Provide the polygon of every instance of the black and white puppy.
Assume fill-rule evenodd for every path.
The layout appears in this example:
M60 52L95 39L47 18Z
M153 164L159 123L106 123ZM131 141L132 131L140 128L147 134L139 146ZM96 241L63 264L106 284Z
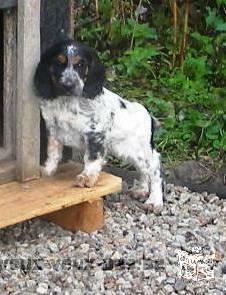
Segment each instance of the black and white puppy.
M154 120L140 103L127 101L116 94L103 87L105 75L104 67L93 50L82 44L69 39L57 44L51 48L42 56L35 73L34 83L37 90L37 94L41 97L40 104L42 114L49 132L48 145L48 157L43 172L46 176L54 174L61 159L63 145L74 147L84 152L84 170L75 178L75 185L81 187L91 187L95 185L107 155L112 155L133 164L140 174L140 179L136 183L133 189L135 195L147 196L146 204L158 210L163 206L163 180L161 176L160 156L153 146L153 126Z

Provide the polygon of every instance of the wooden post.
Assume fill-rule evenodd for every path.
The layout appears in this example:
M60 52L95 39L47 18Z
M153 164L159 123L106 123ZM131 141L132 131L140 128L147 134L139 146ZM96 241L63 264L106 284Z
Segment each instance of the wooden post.
M67 208L49 214L43 217L43 219L57 224L66 229L75 232L79 230L89 233L101 229L104 225L103 201L103 199L99 199L97 200L89 201Z
M11 9L4 12L4 76L4 92L3 96L4 104L4 133L3 131L4 139L4 147L7 153L4 155L4 159L15 159L15 117L16 95L16 65L17 60L16 41L16 34L17 20L16 9Z
M40 57L40 0L31 1L29 0L18 0L18 47L17 56L18 60L17 67L18 67L17 74L17 117L16 121L17 131L17 179L23 181L33 179L39 177L39 166L40 134L40 114L38 100L33 91L33 79L34 71Z

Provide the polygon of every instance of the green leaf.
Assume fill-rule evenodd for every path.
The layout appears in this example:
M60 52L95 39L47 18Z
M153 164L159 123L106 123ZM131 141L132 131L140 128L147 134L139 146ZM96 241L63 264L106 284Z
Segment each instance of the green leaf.
M213 134L208 132L206 132L206 137L211 140L218 139L218 135L217 134Z
M212 27L216 29L216 31L218 27L219 28L221 29L222 24L223 25L222 30L224 27L224 22L220 16L220 15L217 14L217 10L216 8L212 8L212 9L209 7L207 7L208 15L206 18L206 23L207 27Z
M222 5L226 5L226 0L216 0L218 7L220 7Z
M221 148L221 142L218 140L214 140L213 143L214 148L218 149Z
M199 127L204 128L208 127L209 123L208 121L198 120L196 121L195 122L195 126Z
M216 26L216 30L220 32L226 32L226 23L220 23Z

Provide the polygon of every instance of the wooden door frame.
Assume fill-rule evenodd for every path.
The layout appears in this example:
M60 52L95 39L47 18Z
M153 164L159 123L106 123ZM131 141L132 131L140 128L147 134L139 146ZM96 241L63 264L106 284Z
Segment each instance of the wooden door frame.
M25 181L39 177L40 147L40 116L39 101L34 92L33 85L33 78L35 69L40 57L40 0L31 1L29 0L19 0L17 8L18 14L17 37L18 40L17 45L17 96L16 119L16 154L17 156L16 173L18 181Z
M39 101L34 92L33 83L33 78L35 69L40 57L40 9L41 3L45 4L44 0L2 0L0 4L0 9L4 9L4 52L8 52L4 56L4 118L4 145L0 149L0 184L14 180L24 181L39 178L40 174L40 116ZM69 35L73 38L74 26L74 0L68 0L68 4L70 8L69 31Z
M39 177L40 127L40 113L38 100L34 93L33 86L33 77L35 68L40 58L40 0L31 1L29 0L19 0L16 8L4 10L4 91L3 95L4 113L4 128L3 133L4 139L4 143L0 150L0 183L7 182L16 179L22 181L33 179ZM1 6L5 4L4 8L15 5L15 1L2 1Z

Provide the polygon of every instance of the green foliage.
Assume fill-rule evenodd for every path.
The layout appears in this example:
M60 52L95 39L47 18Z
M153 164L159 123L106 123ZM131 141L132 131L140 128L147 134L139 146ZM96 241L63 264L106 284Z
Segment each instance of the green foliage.
M135 78L140 77L143 75L148 76L152 73L155 78L155 75L153 69L153 65L152 58L160 54L157 48L153 46L145 46L143 47L135 47L134 49L125 51L123 56L122 57L118 59L118 64L116 68L120 71L121 74L125 73L129 76Z
M211 27L215 29L217 31L221 32L226 31L226 22L224 22L223 18L221 18L218 14L218 12L216 8L211 9L210 7L207 7L208 15L206 17L206 23L207 27Z
M87 25L81 27L75 37L88 43L99 50L100 56L110 70L107 86L128 98L143 103L149 111L159 118L163 126L159 131L156 137L158 147L168 161L180 159L208 156L219 159L225 155L226 149L226 44L225 0L208 1L207 8L205 1L194 1L189 12L189 27L184 57L181 52L181 45L185 35L183 31L185 8L183 4L179 9L177 29L177 44L173 42L174 29L172 25L172 8L166 0L164 4L150 4L152 1L141 1L148 12L145 19L141 19L137 13L137 5L136 1L101 0L96 7L96 1L79 1L87 5L76 17L88 20ZM96 13L101 17L95 22L89 22Z

